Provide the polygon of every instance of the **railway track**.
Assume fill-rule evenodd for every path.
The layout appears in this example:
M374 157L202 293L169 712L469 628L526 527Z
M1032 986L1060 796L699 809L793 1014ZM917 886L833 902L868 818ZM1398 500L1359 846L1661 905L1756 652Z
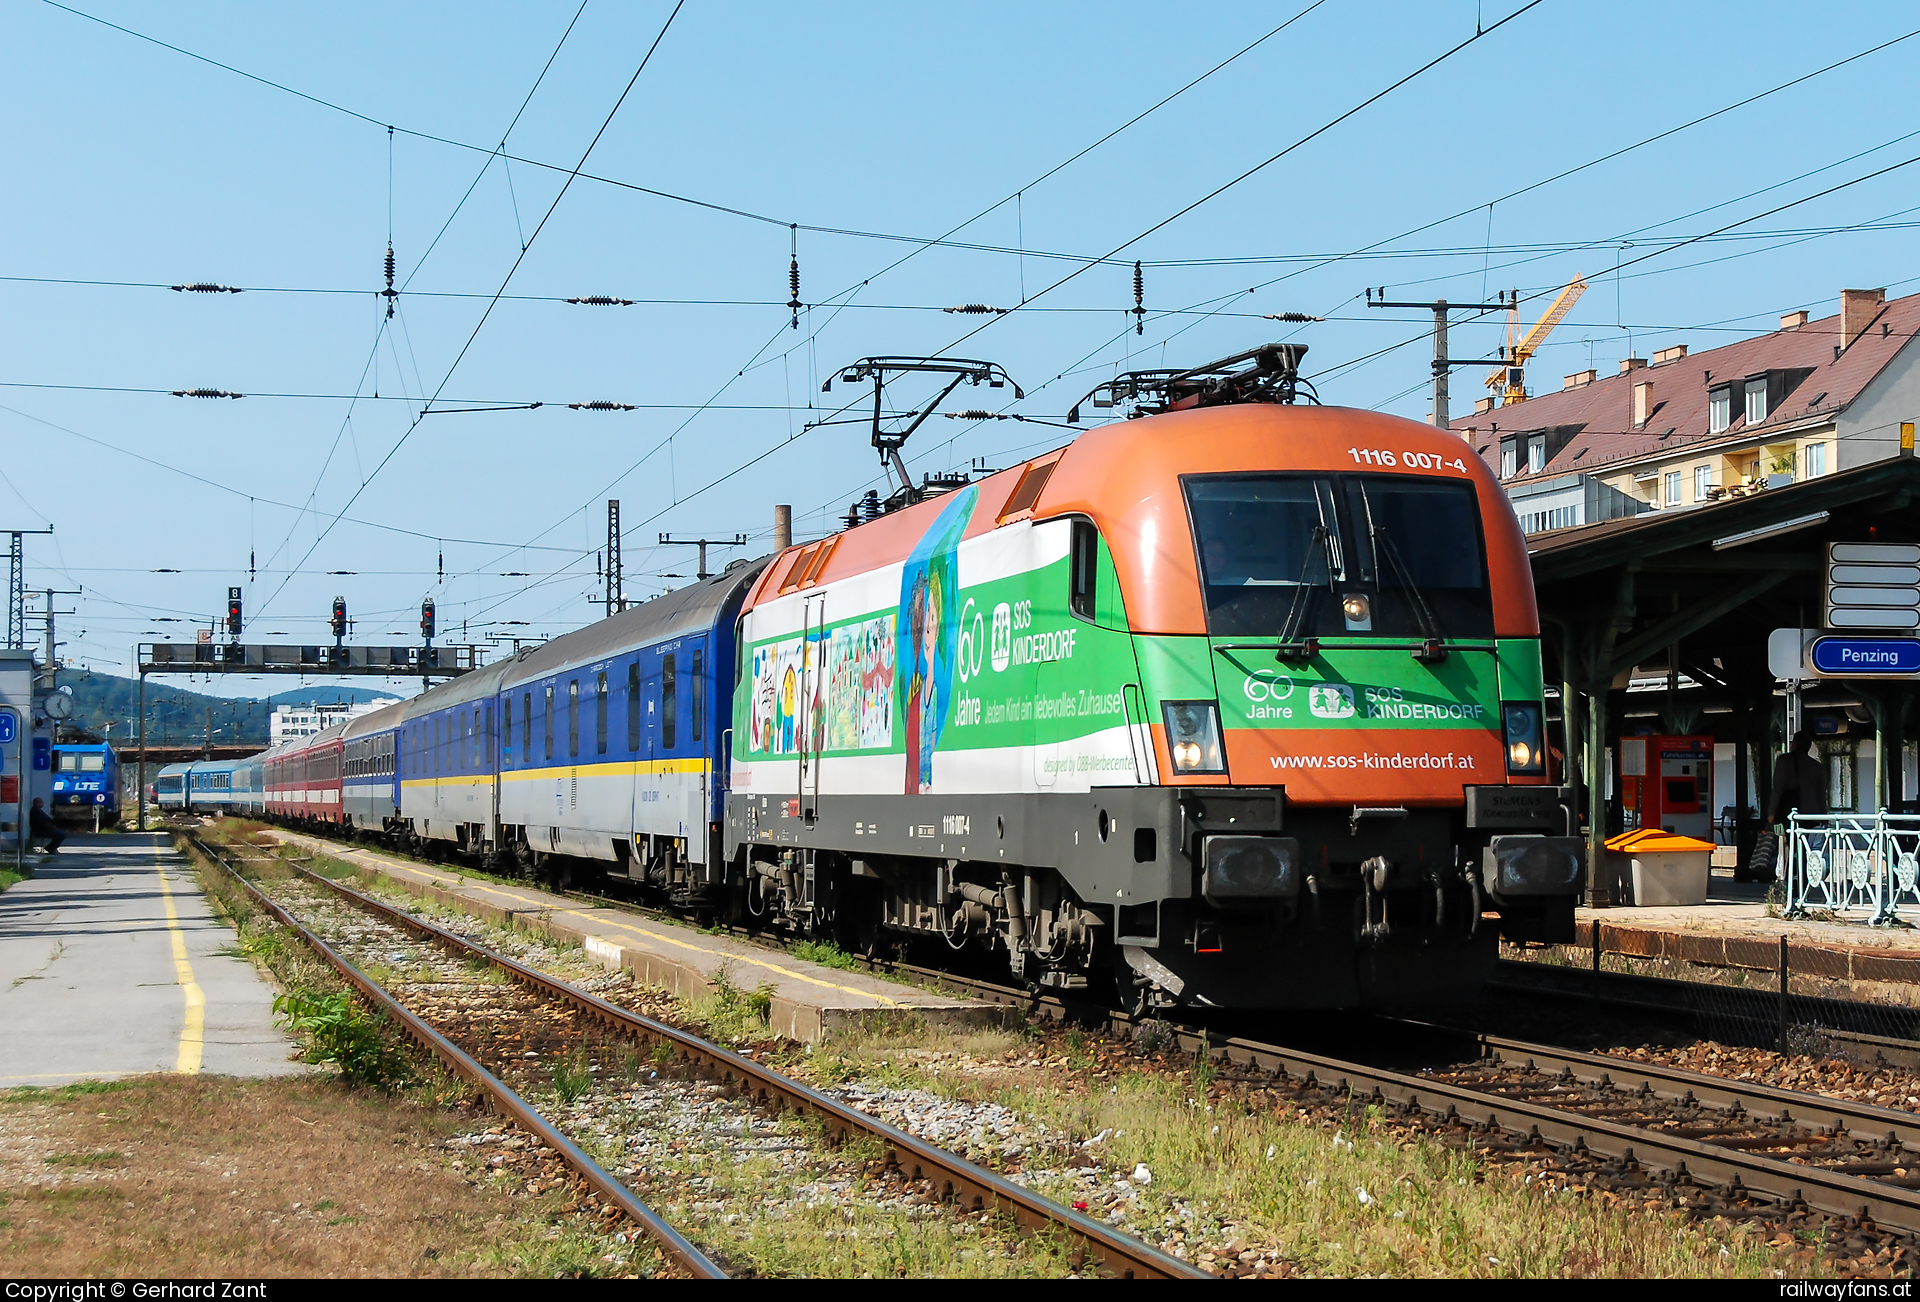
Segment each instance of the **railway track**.
M1657 1189L1702 1212L1772 1222L1814 1213L1854 1236L1890 1238L1920 1251L1920 1117L1905 1112L1653 1064L1486 1035L1468 1036L1478 1044L1479 1060L1454 1068L1416 1073L1396 1071L1203 1028L1155 1021L1152 1029L1183 1053L1207 1053L1240 1083L1258 1088L1276 1086L1328 1100L1363 1098L1456 1142L1501 1154L1533 1154L1619 1187ZM1145 1033L1148 1023L1102 1006L905 963L882 968L1025 1009L1031 1017L1102 1022L1118 1037Z
M837 1146L860 1136L877 1141L885 1154L883 1165L906 1183L928 1182L935 1197L969 1211L997 1210L1027 1233L1057 1234L1073 1245L1075 1264L1092 1263L1101 1273L1126 1278L1209 1278L1194 1266L1077 1212L1062 1208L996 1173L869 1116L741 1054L615 1004L340 883L302 869L299 877L375 920L418 937L461 960L482 964L504 975L517 990L567 1010L570 1034L596 1034L637 1044L647 1059L678 1076L697 1080L763 1114L794 1113L817 1121L828 1143ZM608 1201L642 1227L683 1271L701 1277L721 1277L725 1272L497 1076L421 1014L405 1006L364 971L237 871L229 858L190 830L181 834L237 880L260 905L324 957L360 993L400 1024L419 1042L481 1088L500 1110L534 1133Z
M1474 1036L1481 1057L1463 1067L1414 1073L1396 1071L1200 1028L1156 1022L1153 1033L1168 1036L1183 1053L1207 1053L1244 1084L1286 1086L1324 1095L1358 1097L1496 1152L1540 1154L1590 1168L1616 1184L1693 1187L1700 1210L1753 1219L1779 1219L1804 1209L1854 1227L1920 1241L1920 1115L1620 1058L1485 1035ZM1087 1017L1090 1008L975 979L907 968L1050 1018ZM1115 1035L1137 1036L1147 1028L1126 1013L1100 1012ZM1448 1030L1407 1021L1409 1028Z
M1502 960L1489 989L1543 998L1591 1001L1634 1014L1669 1020L1682 1017L1717 1038L1773 1048L1780 1038L1780 997L1777 991L1754 986L1734 987L1634 974ZM1881 1061L1890 1066L1920 1069L1920 1010L1814 996L1789 996L1789 1025L1803 1029L1836 1053L1863 1062Z

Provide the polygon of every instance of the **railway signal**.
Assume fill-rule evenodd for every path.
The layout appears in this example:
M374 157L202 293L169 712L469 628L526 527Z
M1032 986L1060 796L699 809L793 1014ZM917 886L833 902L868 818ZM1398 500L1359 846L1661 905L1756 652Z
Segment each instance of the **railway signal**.
M237 638L241 634L243 626L242 588L238 586L230 586L226 622L226 629L230 636Z
M336 596L333 601L331 620L331 630L336 640L336 645L343 645L348 627L348 616L346 599L342 596Z
M421 610L420 628L424 642L431 643L435 634L435 603L431 597L423 599Z

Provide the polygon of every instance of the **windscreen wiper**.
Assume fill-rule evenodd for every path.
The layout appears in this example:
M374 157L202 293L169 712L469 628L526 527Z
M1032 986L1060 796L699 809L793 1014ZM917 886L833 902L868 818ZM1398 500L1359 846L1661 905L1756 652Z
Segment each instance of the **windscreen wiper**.
M1369 539L1376 557L1383 557L1392 569L1408 596L1422 634L1422 645L1413 651L1414 658L1424 663L1435 663L1445 660L1448 654L1439 625L1422 592L1413 581L1398 553L1392 537L1372 519L1370 498L1368 499Z
M1332 532L1323 524L1316 526L1310 540L1296 584L1294 598L1280 632L1276 659L1283 662L1299 663L1309 659L1319 651L1319 640L1315 637L1300 638L1300 633L1307 612L1309 587L1307 578L1316 557L1316 549L1328 549ZM1330 576L1333 568L1331 552L1326 551Z

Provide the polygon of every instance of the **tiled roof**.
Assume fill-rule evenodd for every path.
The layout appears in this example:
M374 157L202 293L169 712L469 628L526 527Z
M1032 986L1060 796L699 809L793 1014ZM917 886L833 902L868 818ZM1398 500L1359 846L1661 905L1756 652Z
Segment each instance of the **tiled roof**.
M1714 443L1798 425L1809 417L1833 415L1848 406L1920 328L1920 294L1887 302L1868 327L1837 359L1833 353L1842 336L1840 314L1688 356L1676 361L1606 377L1579 388L1540 394L1526 401L1450 421L1456 432L1475 428L1474 448L1498 471L1501 436L1567 425L1584 427L1537 475L1515 475L1509 483L1597 469L1695 444ZM1812 369L1759 426L1746 427L1738 381L1765 370ZM1732 426L1718 434L1708 433L1709 388L1732 380ZM1632 424L1633 385L1652 382L1655 407L1643 430Z

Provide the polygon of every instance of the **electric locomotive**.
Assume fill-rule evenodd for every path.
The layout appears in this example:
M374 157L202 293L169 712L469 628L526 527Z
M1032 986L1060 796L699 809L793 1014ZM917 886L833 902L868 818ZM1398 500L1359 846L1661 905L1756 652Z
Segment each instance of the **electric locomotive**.
M1548 784L1538 623L1523 537L1501 488L1469 447L1431 427L1369 412L1292 404L1296 350L1268 349L1181 376L1160 375L1158 414L1095 428L1060 450L773 558L743 607L724 849L749 911L868 947L890 934L1000 947L1022 979L1069 987L1111 971L1139 1005L1346 1006L1450 999L1481 984L1495 962L1496 939L1569 940L1584 869L1568 791Z
M119 764L111 745L65 742L52 745L52 764L53 774L50 813L56 820L75 822L89 820L97 814L103 823L110 824L118 820Z

